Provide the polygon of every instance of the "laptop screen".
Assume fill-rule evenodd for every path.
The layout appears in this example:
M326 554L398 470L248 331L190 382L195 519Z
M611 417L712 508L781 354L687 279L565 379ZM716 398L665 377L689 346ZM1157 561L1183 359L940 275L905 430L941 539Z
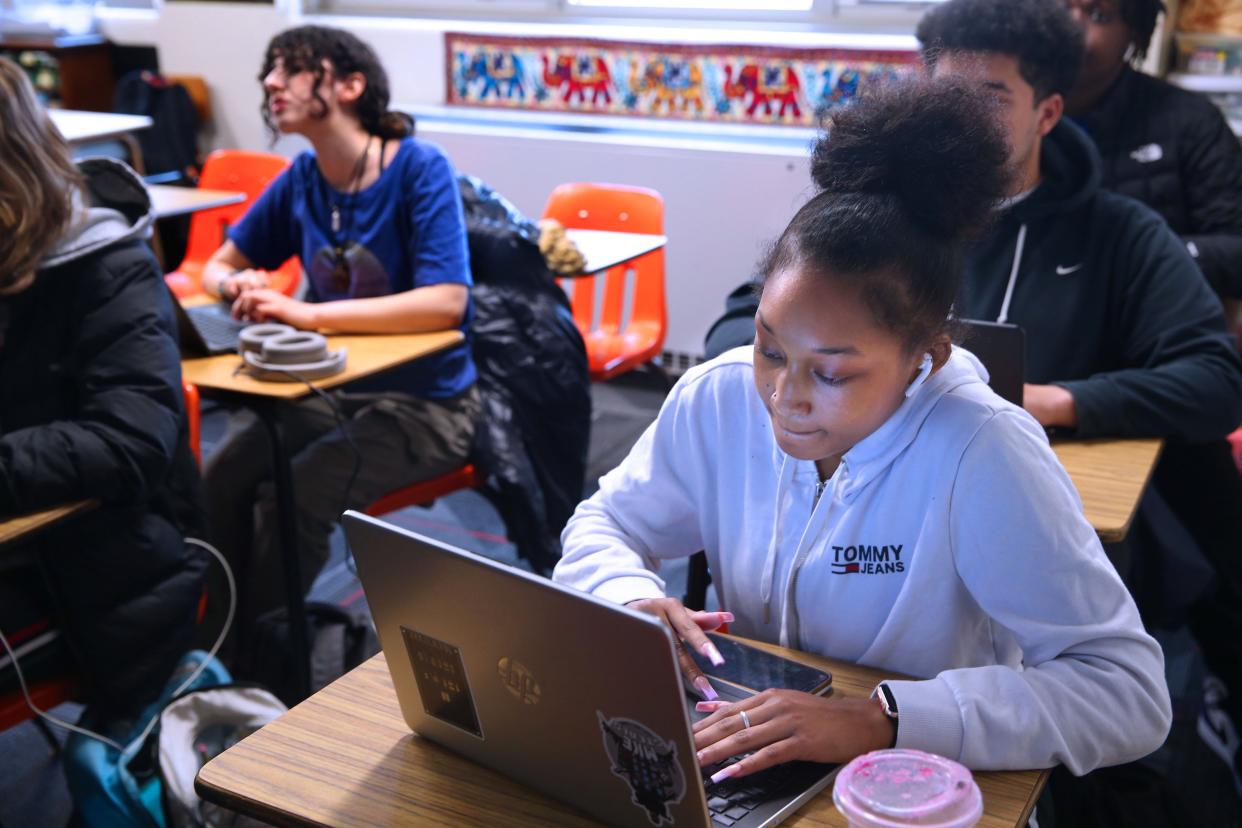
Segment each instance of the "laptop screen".
M992 390L1006 400L1019 406L1023 405L1023 388L1025 376L1025 335L1023 329L1016 325L978 320L965 319L961 321L966 329L961 345L977 357L988 372L988 383Z

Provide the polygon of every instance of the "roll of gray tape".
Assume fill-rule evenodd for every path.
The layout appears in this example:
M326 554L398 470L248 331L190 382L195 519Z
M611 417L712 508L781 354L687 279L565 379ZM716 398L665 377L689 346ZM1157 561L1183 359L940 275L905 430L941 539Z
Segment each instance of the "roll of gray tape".
M296 329L289 325L277 323L262 323L244 327L239 335L239 351L244 354L248 352L258 353L262 351L264 341L275 336L297 333Z
M321 361L327 357L327 341L321 334L311 332L296 331L268 337L262 340L261 357L262 361L271 364L303 364Z
M297 382L324 378L343 371L346 363L346 349L342 348L336 351L328 352L322 360L304 363L272 363L262 360L259 353L252 351L242 353L249 374L256 380L275 382Z

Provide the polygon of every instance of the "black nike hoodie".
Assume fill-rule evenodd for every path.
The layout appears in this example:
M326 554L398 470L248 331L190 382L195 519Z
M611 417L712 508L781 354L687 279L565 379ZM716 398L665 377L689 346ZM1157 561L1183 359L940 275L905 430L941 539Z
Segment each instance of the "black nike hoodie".
M1079 436L1160 436L1202 442L1219 439L1242 423L1242 364L1226 331L1221 305L1183 245L1157 214L1135 200L1100 189L1100 161L1088 138L1074 125L1061 121L1042 142L1040 184L1029 196L1004 208L989 232L968 250L958 311L963 318L1007 321L1024 327L1027 339L1026 382L1063 385L1075 397Z

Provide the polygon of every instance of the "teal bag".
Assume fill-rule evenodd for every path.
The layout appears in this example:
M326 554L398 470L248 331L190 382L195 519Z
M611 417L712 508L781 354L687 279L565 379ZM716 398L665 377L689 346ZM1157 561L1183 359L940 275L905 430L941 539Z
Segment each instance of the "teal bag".
M197 650L188 653L182 658L160 697L144 709L136 721L123 732L102 734L125 746L123 751L96 739L76 733L71 734L64 748L64 767L70 793L77 811L88 828L168 828L164 805L164 788L154 750L158 727L153 727L144 739L144 731L173 699L179 688L201 664L204 670L179 694L231 683L231 677L224 665L206 652Z

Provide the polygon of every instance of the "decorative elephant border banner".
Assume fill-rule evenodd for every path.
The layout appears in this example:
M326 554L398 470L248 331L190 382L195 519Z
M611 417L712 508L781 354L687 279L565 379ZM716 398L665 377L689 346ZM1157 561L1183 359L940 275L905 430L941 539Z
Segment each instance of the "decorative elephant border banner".
M445 34L447 104L465 106L662 118L709 122L816 127L822 114L856 97L865 88L913 70L919 58L915 51L870 51L835 48L789 48L765 46L684 45L587 39L530 38L479 35L449 32Z

